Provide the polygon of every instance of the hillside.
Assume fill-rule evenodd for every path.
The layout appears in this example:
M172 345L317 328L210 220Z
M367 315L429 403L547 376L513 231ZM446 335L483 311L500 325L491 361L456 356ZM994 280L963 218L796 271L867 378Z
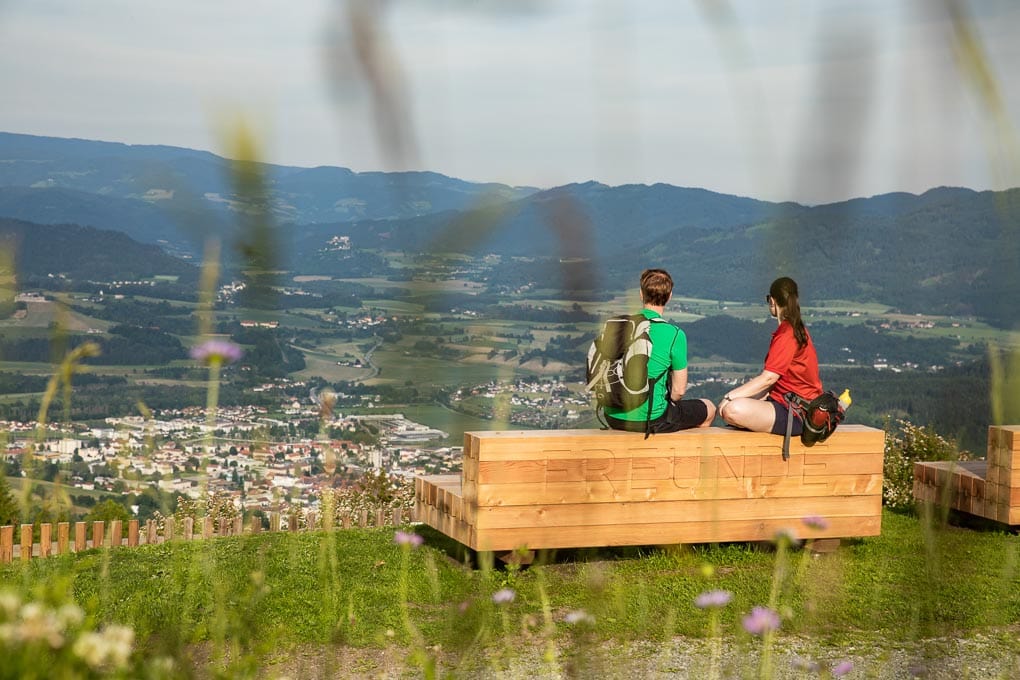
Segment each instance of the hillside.
M689 230L677 230L643 249L630 249L620 260L632 269L653 254L668 268L684 272L682 289L690 294L744 300L761 297L776 274L795 277L807 298L878 301L912 312L975 315L1001 327L1012 327L1018 320L1014 302L1020 292L1020 276L1015 265L1020 259L1020 243L1014 227L1020 220L1020 190L975 192L967 189L938 188L916 197L902 194L816 207L728 232L692 236Z
M174 242L198 219L202 228L223 228L243 207L234 188L231 160L207 152L164 146L131 145L87 140L41 137L0 132L0 187L32 188L38 191L9 194L0 201L1 214L42 223L63 222L81 206L81 192L96 197L89 209L98 216L105 212L114 217L108 222L96 222L93 226L119 229L124 220L119 211L128 204L135 214L133 234L151 243L161 239ZM303 168L266 164L256 165L273 195L272 216L279 223L307 223L359 219L405 218L439 211L467 209L484 199L506 201L532 194L535 189L490 183L472 183L430 172L359 172L337 167ZM151 207L149 212L123 201L138 201Z
M18 277L23 287L31 284L32 279L64 278L79 282L94 281L98 282L149 279L155 276L176 277L178 285L194 285L197 280L197 267L169 255L157 246L138 243L122 232L85 227L74 224L45 225L0 217L0 249L12 254Z
M388 272L375 250L503 255L504 260L488 280L495 293L536 282L562 296L584 296L631 287L636 273L649 266L664 266L674 273L680 294L713 299L747 301L757 299L776 275L789 275L801 282L804 298L876 301L909 312L973 315L1006 329L1017 325L1014 300L1020 296L1020 243L1015 226L1020 220L1020 190L994 192L942 187L918 195L895 193L812 207L763 201L662 184L609 187L592 181L543 190L471 183L430 172L360 173L337 167L301 168L259 165L271 195L272 229L264 232L278 266L299 274L353 276ZM235 262L243 206L231 185L231 161L206 152L156 146L137 146L0 133L0 215L40 223L73 223L121 230L140 241L161 244L168 252L197 256L207 233L219 234L227 246L224 257ZM327 246L334 237L349 237L350 248L340 252Z

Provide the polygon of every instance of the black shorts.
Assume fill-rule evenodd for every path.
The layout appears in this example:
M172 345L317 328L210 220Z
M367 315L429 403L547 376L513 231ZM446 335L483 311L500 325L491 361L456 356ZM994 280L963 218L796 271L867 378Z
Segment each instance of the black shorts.
M701 399L690 399L677 402L669 401L666 409L661 416L648 422L648 431L654 433L669 433L697 427L703 424L708 418L708 407ZM615 418L606 414L607 423L611 429L645 433L646 421L630 421Z
M775 412L775 419L770 433L785 436L789 410L786 404L775 400L770 397L766 401L774 406ZM791 434L793 436L799 436L803 430L803 425L798 415L794 412Z

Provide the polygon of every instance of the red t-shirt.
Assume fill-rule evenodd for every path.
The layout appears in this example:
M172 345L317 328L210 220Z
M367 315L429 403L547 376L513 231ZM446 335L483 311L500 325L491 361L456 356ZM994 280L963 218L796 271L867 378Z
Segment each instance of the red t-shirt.
M771 389L769 396L779 403L785 403L784 394L792 392L809 401L822 393L823 389L819 374L817 355L811 337L807 334L807 344L802 348L798 348L792 324L785 320L780 324L772 336L768 353L765 360L764 369L775 373L781 376Z

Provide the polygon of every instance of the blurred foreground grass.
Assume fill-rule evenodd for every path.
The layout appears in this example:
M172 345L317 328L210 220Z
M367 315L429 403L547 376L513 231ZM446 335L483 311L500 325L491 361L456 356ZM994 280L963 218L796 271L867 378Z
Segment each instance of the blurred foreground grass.
M721 634L728 643L752 646L754 639L741 628L741 620L754 606L765 604L776 586L782 622L777 637L807 638L820 649L873 648L944 636L994 635L1020 620L1020 583L1017 575L1018 537L994 528L971 529L940 524L886 511L881 537L846 541L839 552L818 556L796 549L789 553L753 544L562 551L539 555L538 563L526 569L495 569L483 554L470 566L456 544L425 527L418 528L425 544L417 549L395 544L391 528L263 535L90 552L0 567L0 590L14 590L22 599L72 599L100 624L123 624L135 629L139 654L191 659L193 649L218 650L199 663L226 677L246 676L278 656L311 645L376 649L404 658L412 650L432 656L448 669L486 666L497 669L524 650L670 640L677 636L704 638L709 635L709 613L694 606L695 596L709 590L729 590L733 599L718 611Z

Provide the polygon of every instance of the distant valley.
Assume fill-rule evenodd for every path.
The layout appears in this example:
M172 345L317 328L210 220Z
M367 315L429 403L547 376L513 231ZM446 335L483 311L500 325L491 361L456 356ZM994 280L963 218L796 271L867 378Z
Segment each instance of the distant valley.
M878 302L907 311L973 316L1005 329L1018 322L1012 301L1020 296L1020 193L938 188L921 195L891 194L820 206L780 204L667 185L610 187L592 182L548 189L472 183L432 173L356 173L343 168L294 168L266 164L257 167L269 195L263 212L273 267L297 275L394 275L373 253L395 251L412 254L455 253L477 256L492 254L511 260L493 272L493 280L512 287L530 278L546 282L566 299L626 288L645 266L663 266L675 272L680 291L702 298L756 300L771 279L780 274L796 277L808 298ZM0 216L42 224L74 224L114 230L196 261L209 234L222 237L227 266L243 267L244 232L254 206L235 187L238 165L207 152L159 146L139 146L0 133ZM345 239L345 250L329 245L334 238ZM70 259L78 249L65 250Z
M546 189L472 183L432 173L355 173L347 169L238 164L203 151L0 134L0 357L5 361L0 417L26 418L39 410L40 378L53 372L55 336L69 348L90 340L100 344L104 355L90 360L89 379L68 411L73 419L91 420L137 413L138 405L170 409L204 404L203 376L185 354L199 338L202 296L201 269L208 242L223 245L212 298L211 331L246 348L246 360L224 373L223 403L284 410L327 387L345 395L342 408L359 409L369 403L422 411L429 425L449 432L453 444L465 423L501 417L524 427L593 425L579 382L584 352L601 319L633 307L636 275L647 266L667 267L677 281L676 299L667 312L689 332L694 387L712 399L759 365L769 333L761 300L772 277L796 277L829 380L864 391L851 417L874 425L898 416L940 425L975 446L990 419L990 351L1013 342L1018 294L1017 190L996 193L937 187L921 195L893 194L821 206L772 203L667 185L611 187L591 182ZM547 389L557 390L556 400L541 401Z

